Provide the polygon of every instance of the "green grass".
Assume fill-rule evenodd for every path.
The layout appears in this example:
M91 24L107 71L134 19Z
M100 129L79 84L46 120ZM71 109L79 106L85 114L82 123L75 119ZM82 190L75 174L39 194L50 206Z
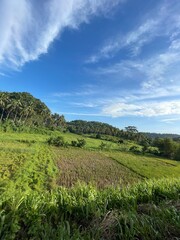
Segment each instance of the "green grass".
M104 154L114 160L127 167L134 172L141 175L142 177L151 178L174 177L179 177L180 175L180 162L161 158L145 156L132 154L133 153L117 152L108 152Z

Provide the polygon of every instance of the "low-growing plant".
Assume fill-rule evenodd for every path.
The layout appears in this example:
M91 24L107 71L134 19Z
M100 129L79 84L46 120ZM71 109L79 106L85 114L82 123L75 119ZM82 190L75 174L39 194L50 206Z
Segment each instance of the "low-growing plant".
M138 154L142 153L142 149L138 146L132 145L134 146L131 146L129 150L137 154Z
M148 153L155 155L160 155L160 152L158 148L157 147L153 147L149 146L146 151Z
M71 144L74 148L75 147L83 148L86 144L86 143L85 139L77 139L77 141L73 140L72 142L71 140Z
M99 146L100 150L104 150L109 151L111 150L112 144L111 143L107 143L101 142L101 144Z
M63 137L62 136L58 136L56 137L50 137L47 141L48 144L51 145L58 147L67 147L68 143L67 145L67 142L65 142Z

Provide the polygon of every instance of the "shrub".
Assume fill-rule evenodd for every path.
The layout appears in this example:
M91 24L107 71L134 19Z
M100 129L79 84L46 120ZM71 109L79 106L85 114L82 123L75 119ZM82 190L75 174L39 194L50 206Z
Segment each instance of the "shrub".
M111 148L111 144L106 144L108 143L101 142L101 145L100 143L99 147L101 150L105 150L109 151Z
M48 144L51 145L58 147L62 146L63 147L67 146L67 143L65 142L63 137L61 136L57 136L59 137L50 137L47 141Z
M101 135L99 133L97 134L96 135L96 139L101 139Z
M151 146L147 148L146 152L152 154L156 155L160 155L160 152L158 148L156 147L151 147Z
M124 142L125 141L121 139L118 141L119 144L123 144Z
M77 139L77 141L71 141L71 145L74 147L80 147L81 148L85 146L86 144L86 143L85 139Z
M141 153L142 153L142 149L139 147L134 145L132 146L131 146L129 150L133 152L138 154Z

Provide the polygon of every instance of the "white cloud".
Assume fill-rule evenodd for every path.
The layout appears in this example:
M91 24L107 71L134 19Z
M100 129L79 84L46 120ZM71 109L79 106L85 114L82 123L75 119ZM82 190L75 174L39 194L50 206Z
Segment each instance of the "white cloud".
M52 94L53 97L60 97L58 98L65 97L72 97L87 96L93 95L98 93L98 90L96 89L91 88L93 87L87 87L89 86L85 87L82 89L81 90L72 92L73 91L69 92L57 92Z
M112 117L131 116L151 117L163 116L174 115L180 115L180 100L176 100L178 101L172 101L152 102L142 102L136 103L120 102L114 103L104 107L101 113Z
M115 0L111 1L105 0L45 0L40 2L32 0L1 0L0 3L0 67L5 66L17 69L24 65L26 62L38 59L41 54L47 53L49 46L62 32L66 28L76 28L83 22L87 22L92 15L107 14L110 9L118 4L122 0Z
M137 25L134 30L127 32L129 33L124 33L118 34L105 42L103 46L98 50L96 54L94 54L87 59L85 63L95 63L103 59L111 58L122 49L128 48L132 56L136 56L140 53L143 46L147 44L153 40L157 37L168 37L172 39L178 36L180 32L180 17L179 13L180 9L180 4L177 0L173 2L168 2L164 0L160 2L162 3L148 14L144 18L143 14L142 17L141 22L138 27Z

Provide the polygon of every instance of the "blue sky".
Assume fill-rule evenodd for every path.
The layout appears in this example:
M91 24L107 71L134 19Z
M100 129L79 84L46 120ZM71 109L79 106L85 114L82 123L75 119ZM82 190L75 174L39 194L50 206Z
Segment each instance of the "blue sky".
M106 122L120 128L130 125L135 125L141 131L172 133L180 133L180 0L151 0L147 1L141 0L35 0L0 0L0 91L24 91L29 92L46 103L52 112L57 112L65 115L66 120L80 119Z

